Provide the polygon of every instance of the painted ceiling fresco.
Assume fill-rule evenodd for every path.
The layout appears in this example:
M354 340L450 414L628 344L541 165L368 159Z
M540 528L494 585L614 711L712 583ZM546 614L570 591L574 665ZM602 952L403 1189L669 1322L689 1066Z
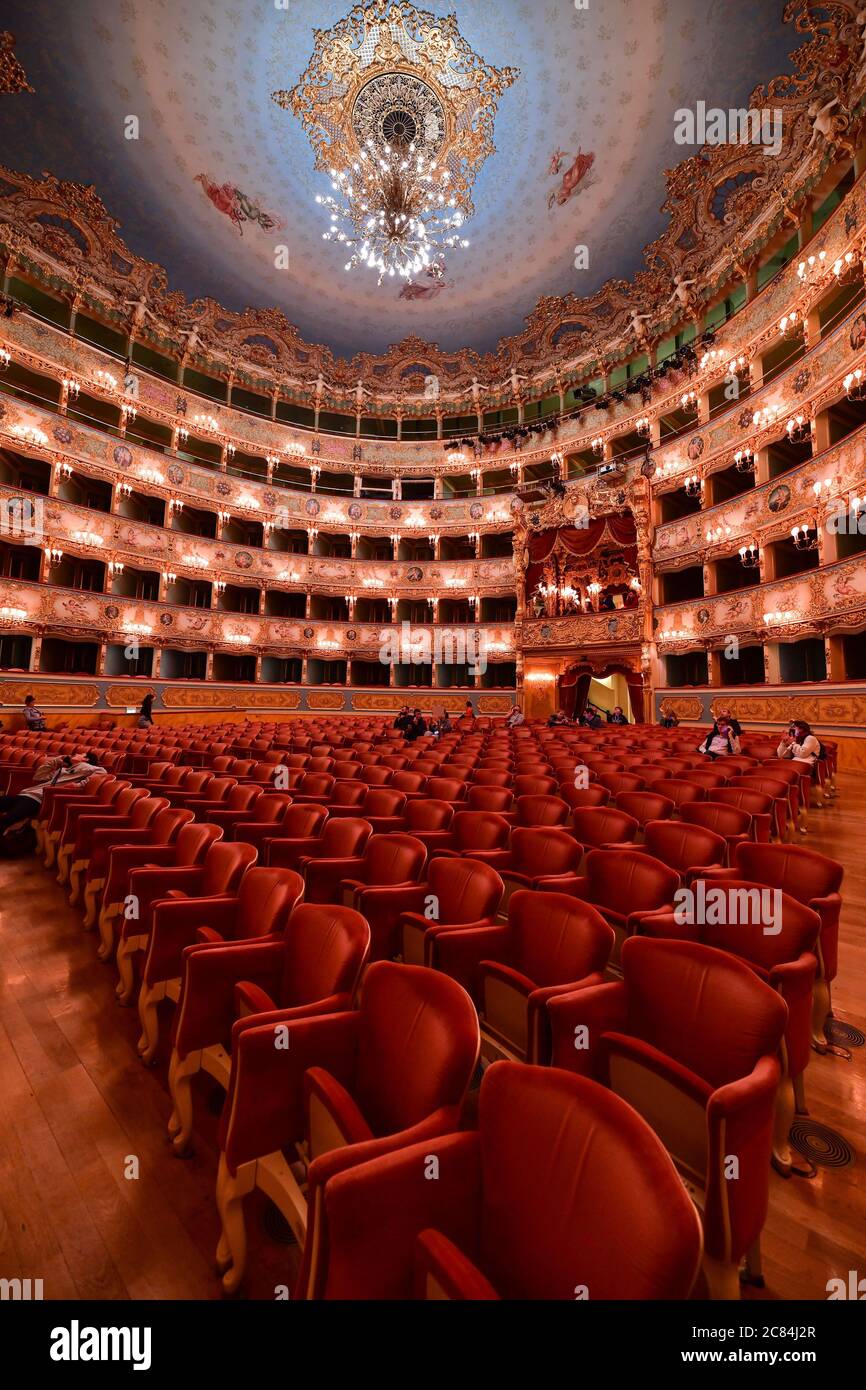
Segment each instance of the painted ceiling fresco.
M34 92L0 100L0 159L11 167L94 184L130 248L166 267L170 285L190 298L211 295L228 308L279 306L309 340L327 343L335 352L380 351L414 333L450 351L462 346L491 351L502 336L518 331L541 295L591 294L611 277L630 278L642 265L642 248L663 230L664 171L694 152L674 143L674 111L704 101L709 106L747 106L754 87L789 69L796 36L782 21L783 0L589 0L585 11L566 0L448 0L462 36L487 65L520 70L497 102L493 144L473 187L474 216L464 226L470 248L449 254L442 274L409 286L378 282L365 268L344 272L345 252L321 238L327 222L315 197L330 190L299 118L272 99L272 92L293 88L312 57L315 29L330 29L350 11L346 0L78 0L4 0L3 17ZM575 247L588 248L588 268L575 269ZM138 139L128 139L130 115L138 118Z

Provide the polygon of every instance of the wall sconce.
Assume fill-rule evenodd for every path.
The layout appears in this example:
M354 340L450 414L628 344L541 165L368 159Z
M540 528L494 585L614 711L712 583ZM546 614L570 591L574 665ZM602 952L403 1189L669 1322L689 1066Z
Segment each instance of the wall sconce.
M77 380L70 378L64 378L62 384L66 391L68 396L73 399L77 399L80 393L80 385Z
M390 537L390 542L394 550L398 548L401 542L402 538L401 534L397 533L393 533Z
M788 420L786 428L789 441L793 443L799 443L804 442L811 437L812 429L812 420L808 417L801 414Z
M817 530L813 531L812 526L802 524L792 528L791 535L795 546L798 551L812 551L818 549L818 539Z
M232 459L236 452L236 447L233 443L229 442L225 444L225 450L227 458Z
M137 410L135 406L127 403L123 403L120 408L124 423L128 423L135 420L137 417Z
M755 460L754 451L748 447L738 451L734 455L734 463L737 470L742 473L752 473L755 469Z
M245 646L250 645L252 640L250 636L246 634L226 634L225 640L235 645L240 645Z
M92 375L92 380L96 386L105 390L114 391L118 390L118 380L109 372L102 369L96 369Z
M148 624L135 622L125 622L122 626L122 631L127 635L135 637L142 636L148 636L152 634L153 630L152 626Z
M311 547L314 544L319 534L319 529L315 526L307 528L308 543Z
M177 434L178 442L183 443L187 442L189 435L188 429L184 426L179 426L177 429Z
M591 440L591 447L593 452L596 457L602 458L604 454L604 440L600 435Z
M217 514L218 523L222 527L229 523L231 519L231 513L227 510L220 510Z
M212 433L218 432L220 427L217 418L211 415L204 414L200 414L192 418L192 422L196 427L205 432Z
M514 458L509 464L509 470L515 478L519 473L520 467L520 462Z
M763 621L767 627L782 627L796 620L798 615L794 610L777 610L763 614Z
M843 257L839 258L834 262L833 269L833 273L839 282L843 282L848 279L856 268L856 258L853 252L849 250Z
M169 519L175 513L181 513L184 509L184 504L183 500L176 498L170 498L168 504L168 511Z
M688 413L697 411L698 401L698 395L693 389L681 395L680 402L682 409Z
M645 416L638 419L636 423L636 433L643 438L648 438L651 433L651 423L648 417Z
M291 457L300 458L306 456L306 446L298 442L290 442L285 448L284 452Z
M182 561L187 567L199 570L203 570L209 568L210 563L207 558L194 554L188 553L182 556Z
M710 545L714 545L727 538L732 534L730 526L719 526L709 529L706 533L706 540Z
M803 282L819 277L823 271L826 260L826 252L822 251L815 255L811 255L799 263L797 273L799 279Z
M665 629L658 634L661 641L679 641L688 640L691 634L685 630L679 629Z
M270 454L266 456L266 463L269 468L273 469L280 465L281 461L281 457L278 455Z
M60 565L62 561L64 553L62 549L49 545L45 547L44 553L49 568L54 568Z
M175 572L171 571L164 571L162 575L163 582L167 585L173 585L177 580L177 576Z
M145 467L139 470L138 476L142 482L155 486L162 485L164 481L163 475L156 469L149 467Z
M532 671L527 673L525 679L527 684L555 684L557 679L554 673L542 671Z
M97 549L102 547L104 543L102 536L90 531L76 531L69 534L70 538L75 545L86 550Z
M696 474L688 475L684 480L683 486L687 496L691 498L701 497L704 487L703 479Z
M131 496L133 490L131 484L127 483L117 483L117 496L127 498Z
M753 541L741 547L739 551L740 561L745 568L758 568L760 563L760 554L759 547Z
M227 582L221 579L214 580L213 588L216 596L221 596L225 591Z
M550 461L556 468L561 469L564 461L564 456L562 452L557 449L550 454Z
M802 317L796 308L781 318L779 325L779 330L782 335L787 336L789 332L795 331L798 327L802 327Z
M108 574L111 579L124 573L125 566L124 562L122 562L111 560L108 565Z
M64 462L57 465L58 477L62 480L69 480L73 475L74 470L72 464Z
M319 465L315 464L310 464L309 467L311 483L315 483L320 475L321 469Z
M848 399L852 401L862 401L866 395L866 379L862 370L858 368L844 378L843 385Z
M771 405L757 411L753 415L753 423L756 428L761 430L773 424L779 416L779 408Z
M43 448L48 446L49 442L47 434L36 426L19 424L12 427L9 432L23 442L34 446Z

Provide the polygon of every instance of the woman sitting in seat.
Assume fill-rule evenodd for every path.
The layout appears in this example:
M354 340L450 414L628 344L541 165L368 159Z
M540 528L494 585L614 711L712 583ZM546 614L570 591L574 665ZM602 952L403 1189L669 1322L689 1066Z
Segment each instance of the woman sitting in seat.
M698 746L698 751L708 756L711 760L732 755L739 755L741 749L740 740L725 716L719 716L704 742Z
M801 720L795 720L783 736L777 750L777 757L797 761L813 771L822 751L820 742L812 732L808 722Z

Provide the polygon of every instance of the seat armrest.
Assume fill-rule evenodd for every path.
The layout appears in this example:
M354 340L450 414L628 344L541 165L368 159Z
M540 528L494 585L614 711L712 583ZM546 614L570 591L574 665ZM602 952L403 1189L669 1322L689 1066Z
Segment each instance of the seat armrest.
M416 1238L414 1265L414 1291L416 1300L479 1301L499 1301L500 1295L472 1261L447 1237L436 1229L426 1229Z

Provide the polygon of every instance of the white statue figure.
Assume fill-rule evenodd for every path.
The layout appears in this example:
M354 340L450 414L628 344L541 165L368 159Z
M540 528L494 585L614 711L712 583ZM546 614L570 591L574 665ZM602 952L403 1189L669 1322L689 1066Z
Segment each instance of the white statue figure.
M192 327L194 328L181 330L180 334L186 341L184 349L184 357L193 353L201 342L200 336L196 327Z
M358 379L355 390L355 395L356 405L358 409L363 409L365 395L370 394L364 386L362 380Z
M527 376L519 373L516 367L512 366L510 374L510 381L512 393L516 396L520 393L520 383L528 380Z
M698 282L694 279L687 279L676 273L673 283L674 287L667 302L672 303L675 299L684 310L690 308L693 302L693 297L689 289Z
M643 325L652 317L648 314L638 314L636 310L632 310L630 314L629 327L631 333L639 344L645 343L648 338L647 331Z
M136 300L124 300L124 305L132 307L133 311L130 318L130 333L135 333L143 327L146 321L147 317L153 317L152 312L148 309L146 296L143 294Z
M325 379L320 371L317 376L315 384L315 397L317 405L321 403L323 391L326 386L330 388L330 383Z
M429 400L438 400L440 396L440 384L438 376L432 374L425 376L424 395L424 399Z
M820 135L828 143L834 141L837 134L844 127L845 121L841 116L829 115L833 107L839 104L838 96L822 105L819 99L815 101L808 107L808 112L813 124L812 135L808 146L810 150L814 148Z
M481 393L487 391L488 387L478 382L477 378L473 376L471 389L472 397L474 403L477 408L480 404L480 399Z

